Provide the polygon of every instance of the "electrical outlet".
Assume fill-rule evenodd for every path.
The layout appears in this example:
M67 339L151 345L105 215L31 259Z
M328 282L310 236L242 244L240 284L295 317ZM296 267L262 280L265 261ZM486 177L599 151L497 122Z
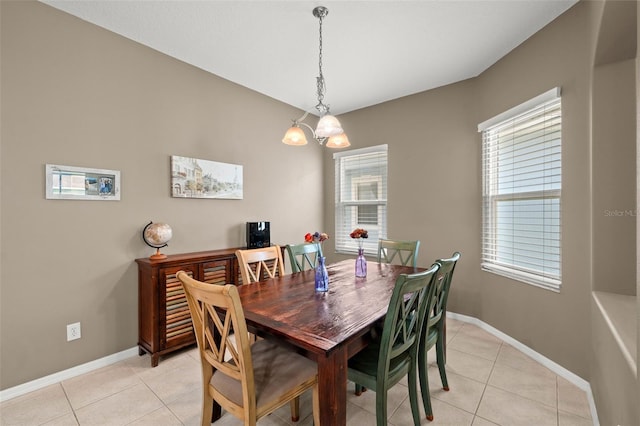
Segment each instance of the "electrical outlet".
M67 327L67 341L71 341L73 340L80 339L81 337L81 326L80 322L76 322L78 323L68 324Z

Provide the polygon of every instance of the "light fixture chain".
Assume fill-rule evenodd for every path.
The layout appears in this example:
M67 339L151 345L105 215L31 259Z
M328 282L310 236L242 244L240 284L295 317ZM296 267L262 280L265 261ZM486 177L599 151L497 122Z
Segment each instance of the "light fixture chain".
M315 106L322 116L330 110L323 102L326 89L325 82L322 70L322 56L323 40L322 33L323 15L320 13L318 17L319 21L319 75L317 78L317 90L318 104Z
M322 65L322 57L323 43L322 28L323 20L321 16L319 19L319 78L323 80Z
M327 16L328 12L327 8L323 6L318 6L313 9L313 15L319 19L319 58L318 62L319 70L319 74L316 78L318 102L316 108L320 114L320 119L315 130L310 126L303 122L309 112L305 112L301 118L293 121L293 125L286 133L282 142L288 145L298 146L307 144L305 133L301 127L308 129L311 133L315 141L322 145L326 143L327 148L344 148L350 146L349 140L344 132L340 123L329 111L329 105L325 105L323 102L326 87L322 69L323 51L323 36L322 32L323 18Z

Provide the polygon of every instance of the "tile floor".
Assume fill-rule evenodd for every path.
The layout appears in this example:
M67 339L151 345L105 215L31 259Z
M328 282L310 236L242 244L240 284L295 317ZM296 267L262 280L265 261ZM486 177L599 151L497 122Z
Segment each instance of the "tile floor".
M504 342L474 325L448 319L447 330L448 349L447 372L451 391L442 391L435 356L431 359L429 380L435 420L431 422L426 420L421 406L422 425L484 426L551 425L558 426L593 425L586 393ZM47 425L51 426L82 425L124 425L141 426L200 425L200 373L197 349L189 349L161 359L157 368L150 368L150 356L135 357L4 402L0 406L1 425ZM349 383L347 424L351 426L375 425L375 392L369 391L356 398ZM389 393L389 426L412 425L406 381L395 386ZM288 405L260 421L259 425L291 425ZM310 395L303 395L299 426L312 426ZM224 426L241 424L232 415L225 414L215 425Z

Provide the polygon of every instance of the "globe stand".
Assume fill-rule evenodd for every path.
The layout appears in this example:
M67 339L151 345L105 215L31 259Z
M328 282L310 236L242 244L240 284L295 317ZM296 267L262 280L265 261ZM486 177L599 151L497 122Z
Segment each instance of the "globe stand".
M152 260L162 260L167 258L167 255L164 254L160 252L160 248L157 248L157 249L156 253L150 256L149 259Z

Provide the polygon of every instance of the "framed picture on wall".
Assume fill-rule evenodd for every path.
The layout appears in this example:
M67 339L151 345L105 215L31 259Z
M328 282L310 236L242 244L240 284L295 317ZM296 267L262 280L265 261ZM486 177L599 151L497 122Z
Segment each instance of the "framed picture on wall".
M120 175L120 171L49 164L45 164L45 171L46 199L50 199L115 201L120 200L120 188L121 182Z
M243 166L239 165L179 156L171 156L171 163L172 174L171 191L173 197L184 198L236 199L243 199Z

